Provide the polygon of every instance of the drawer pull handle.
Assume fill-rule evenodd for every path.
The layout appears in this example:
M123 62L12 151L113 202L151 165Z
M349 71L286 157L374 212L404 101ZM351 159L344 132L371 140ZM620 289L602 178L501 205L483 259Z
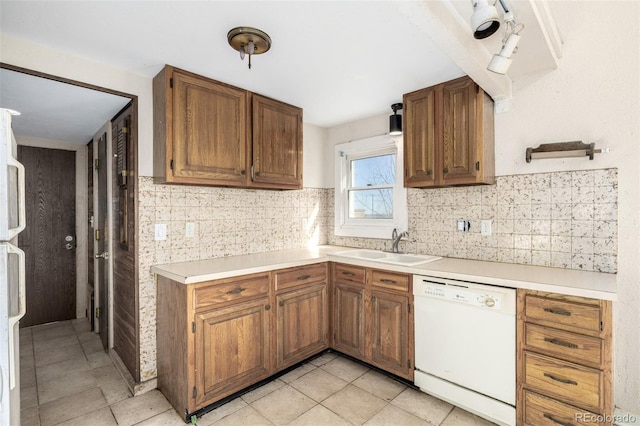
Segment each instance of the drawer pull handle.
M312 276L308 275L302 275L298 277L297 276L297 280L306 280L310 278Z
M285 303L285 302L284 300L280 300L279 302L279 306L282 307L284 307Z
M227 294L232 295L236 294L240 294L242 292L246 290L246 289L239 287L237 288L236 288L227 292Z
M272 308L271 307L268 303L266 306L265 304L265 310L268 311Z
M360 292L357 296L357 299L362 299L362 295Z
M563 310L551 308L544 308L544 311L556 315L567 316L571 316L571 312Z
M544 338L544 341L552 344L556 345L573 349L577 349L578 345L572 343L566 342L553 338Z
M381 282L387 284L395 284L396 282L395 280L387 279L380 279Z
M342 274L348 276L355 276L355 274L351 272L343 271Z
M575 381L568 379L566 379L560 378L548 373L544 373L544 376L549 378L555 381L557 381L561 383L573 385L577 385L579 384Z
M560 421L554 418L551 414L545 413L544 412L543 416L554 423L564 426L573 426L573 424Z

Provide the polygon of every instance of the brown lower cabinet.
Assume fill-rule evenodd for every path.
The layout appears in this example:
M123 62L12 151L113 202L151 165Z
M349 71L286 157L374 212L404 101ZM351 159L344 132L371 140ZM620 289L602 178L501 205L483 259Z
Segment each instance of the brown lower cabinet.
M332 347L339 351L376 366L413 382L413 366L412 362L413 346L412 292L410 275L344 264L333 264L332 283L333 287L333 332Z
M611 425L613 411L612 396L612 370L611 366L612 328L611 302L593 299L524 290L518 290L518 401L517 405L519 424L535 426L546 425L575 425L586 424Z
M193 413L326 349L329 344L328 283L327 262L319 264L192 284L183 284L158 276L157 333L158 387L177 411L187 418Z

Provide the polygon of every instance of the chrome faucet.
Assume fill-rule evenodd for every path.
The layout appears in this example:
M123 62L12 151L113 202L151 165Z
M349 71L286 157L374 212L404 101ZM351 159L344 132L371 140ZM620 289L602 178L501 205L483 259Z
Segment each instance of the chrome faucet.
M409 236L409 233L406 231L399 233L398 232L397 228L394 228L392 232L392 247L391 251L394 253L398 253L398 245L401 239Z

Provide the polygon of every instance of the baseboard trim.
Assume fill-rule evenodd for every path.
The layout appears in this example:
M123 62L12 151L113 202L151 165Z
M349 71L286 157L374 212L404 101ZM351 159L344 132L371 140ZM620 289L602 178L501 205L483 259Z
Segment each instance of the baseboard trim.
M109 355L113 362L116 369L120 374L124 380L129 390L134 397L148 392L157 388L157 377L144 382L136 382L123 362L117 352L111 349Z

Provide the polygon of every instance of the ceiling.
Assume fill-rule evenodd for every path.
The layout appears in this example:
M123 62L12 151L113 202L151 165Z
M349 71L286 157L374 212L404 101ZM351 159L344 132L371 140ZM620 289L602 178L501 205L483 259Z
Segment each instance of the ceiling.
M15 1L1 0L0 5L0 28L3 33L57 50L151 78L168 64L284 101L304 108L304 121L322 127L329 127L391 111L390 104L401 101L403 94L466 74L429 37L407 10L407 0L357 1L90 1L81 2ZM40 85L32 78L7 77L3 71L0 82L0 106L21 109L7 103L9 99L21 100L24 123L36 120L56 139L75 137L86 141L104 122L90 132L78 130L79 135L71 135L68 127L88 120L101 106L113 116L113 110L121 99L113 99L103 93L44 84ZM251 71L227 42L226 33L235 26L253 26L267 32L273 40L271 51L253 58ZM457 0L452 3L460 14L471 13L470 1ZM489 48L499 50L501 35L482 42ZM60 104L44 107L43 99ZM35 128L31 123L24 128Z

